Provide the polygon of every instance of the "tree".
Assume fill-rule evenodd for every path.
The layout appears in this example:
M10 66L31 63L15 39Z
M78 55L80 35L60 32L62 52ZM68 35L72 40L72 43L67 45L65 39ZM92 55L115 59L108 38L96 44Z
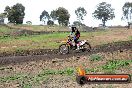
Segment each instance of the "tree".
M4 14L8 16L11 11L11 8L8 6L6 6L4 12Z
M97 19L101 20L103 24L104 27L105 25L105 24L108 20L112 20L115 16L114 14L114 10L111 6L111 4L107 4L106 2L101 2L103 3L99 3L97 6L97 9L94 11L93 16Z
M25 8L22 4L18 3L17 4L11 7L7 6L5 8L4 13L5 13L7 17L9 22L11 23L22 24L23 22L24 17L25 15L25 11L24 13L25 9Z
M74 21L73 24L74 26L78 26L79 27L83 25L82 23L78 21Z
M85 7L78 7L76 11L75 9L75 13L77 16L77 20L80 22L84 20L84 16L86 16L87 12L84 8Z
M53 21L57 20L57 18L56 11L54 9L52 12L51 10L50 16Z
M45 10L41 13L40 17L40 21L43 21L45 25L45 21L50 19L50 17L49 13Z
M123 19L127 20L129 26L130 21L131 23L132 21L132 2L126 2L122 8L123 14L122 20Z
M47 25L51 25L49 26L54 25L54 22L52 20L48 20L47 23Z
M70 14L69 14L68 10L64 9L66 8L60 7L56 10L56 17L57 19L59 24L63 26L67 26L69 23Z

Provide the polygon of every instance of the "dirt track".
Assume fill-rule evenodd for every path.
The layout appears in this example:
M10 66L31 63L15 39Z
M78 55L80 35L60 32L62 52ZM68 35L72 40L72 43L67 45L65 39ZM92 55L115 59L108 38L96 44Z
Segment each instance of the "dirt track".
M30 53L34 51L26 51L26 53L24 52L25 53L20 53L14 55L16 56L8 55L6 56L6 53L5 55L1 55L1 56L5 56L7 57L0 57L0 65L4 65L14 63L12 64L23 62L38 60L50 60L55 58L64 59L74 56L78 56L87 55L93 54L101 52L108 52L113 53L111 52L116 51L123 52L124 50L128 50L132 51L132 40L128 41L125 41L113 43L106 44L99 46L92 47L94 48L90 51L92 52L84 52L86 53L82 52L84 53L80 52L81 53L71 52L70 54L64 55L60 55L58 52L58 50L35 50L34 53Z

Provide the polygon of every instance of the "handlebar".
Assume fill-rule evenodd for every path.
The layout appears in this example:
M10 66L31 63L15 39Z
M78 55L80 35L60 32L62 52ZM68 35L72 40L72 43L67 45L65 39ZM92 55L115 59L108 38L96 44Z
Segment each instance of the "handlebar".
M75 38L69 35L68 37L71 38Z
M70 36L68 36L68 40L69 39L73 40L74 37Z

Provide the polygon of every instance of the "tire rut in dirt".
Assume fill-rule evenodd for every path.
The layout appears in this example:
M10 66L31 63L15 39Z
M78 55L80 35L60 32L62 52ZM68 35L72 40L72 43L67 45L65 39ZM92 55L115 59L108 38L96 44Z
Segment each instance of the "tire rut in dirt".
M8 56L8 58L5 54L6 57L0 57L0 64L2 65L9 64L14 63L12 64L18 63L31 61L44 60L50 60L55 58L64 59L75 56L79 56L88 55L95 54L101 52L111 52L111 53L115 51L118 51L123 52L123 50L131 50L132 52L132 40L128 41L124 41L112 43L102 45L93 47L94 48L90 51L92 52L70 52L70 53L65 55L61 55L59 54L57 49L55 50L45 50L43 49L39 50L35 50L33 51L37 53L34 53L28 54L21 56L23 55L19 56Z

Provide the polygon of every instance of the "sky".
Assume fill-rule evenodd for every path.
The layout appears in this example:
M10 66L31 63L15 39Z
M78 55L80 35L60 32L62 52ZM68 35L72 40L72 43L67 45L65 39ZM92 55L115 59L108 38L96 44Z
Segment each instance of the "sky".
M66 8L69 12L71 16L70 17L70 22L71 24L74 20L75 22L77 18L75 14L75 10L79 7L83 7L85 8L87 12L87 16L84 17L84 23L88 26L93 27L97 26L102 23L102 22L94 18L93 18L92 14L95 10L97 5L98 4L102 2L106 2L110 4L111 4L112 8L114 8L115 17L114 19L107 22L106 25L110 26L113 25L113 26L118 25L127 25L127 22L126 21L122 21L121 19L122 15L122 6L123 6L125 2L132 2L132 0L0 0L0 13L4 12L5 7L8 5L8 6L12 6L16 4L17 3L21 3L24 7L25 5L25 14L24 23L26 23L26 21L30 21L35 25L39 25L43 23L39 21L41 20L39 19L40 15L44 9L45 10L49 12L49 13L53 10L57 9L58 7L62 7Z

